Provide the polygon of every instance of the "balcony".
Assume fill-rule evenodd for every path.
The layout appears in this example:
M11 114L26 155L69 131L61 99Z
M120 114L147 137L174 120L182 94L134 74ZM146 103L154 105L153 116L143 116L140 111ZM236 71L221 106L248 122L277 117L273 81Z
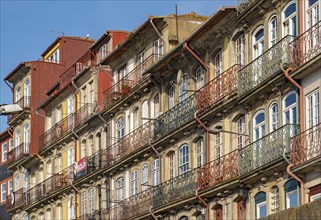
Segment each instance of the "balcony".
M292 138L291 139L291 147L290 160L293 164L297 166L317 159L321 157L321 123L317 125Z
M24 195L23 190L22 188L18 190L7 196L6 205L7 210L11 210L15 208L17 208L23 205L24 203Z
M197 105L198 113L201 113L205 111L211 106L218 101L237 90L237 73L241 67L239 64L236 64L212 80L203 87L197 91Z
M70 185L70 184L74 179L74 167L72 164L71 166L65 169L59 173L55 174L50 177L32 188L25 193L26 195L24 201L26 205L27 206L31 205L43 199L48 197L53 194L53 193L66 187Z
M23 96L23 97L19 99L19 100L14 103L14 104L18 104L23 110L24 113L24 110L30 110L30 96ZM20 115L22 113L15 113L17 114L9 115L8 116L8 123L10 123Z
M153 188L153 209L159 208L159 207L172 204L173 203L182 201L184 198L189 197L195 197L195 193L198 187L198 173L197 169L194 169L187 172L167 181L160 184Z
M238 93L239 97L243 97L250 92L255 89L269 82L277 76L282 71L280 66L285 66L290 64L290 44L294 38L293 36L286 36L260 56L241 69L238 74Z
M96 210L91 213L85 214L80 216L75 219L77 220L100 220L101 218L101 212L97 210Z
M257 170L263 167L268 166L272 164L277 162L277 160L282 158L284 153L289 153L290 143L290 137L296 135L298 130L298 125L288 125L283 126L277 130L250 144L239 150L239 172L240 176L253 172L257 172Z
M185 124L190 121L194 119L194 114L197 110L198 102L196 93L193 94L186 99L164 113L155 119L154 137L157 140L174 131L180 128Z
M80 125L87 119L91 116L92 110L91 104L86 104L75 113L72 113L57 123L47 131L39 137L39 141L40 151L42 151L48 149L52 144L57 142L59 139L67 134L73 129L79 126Z
M291 51L291 61L290 66L294 68L298 68L312 60L321 54L321 21L320 21L312 27L294 40L290 45ZM319 60L317 62L321 63L319 61Z
M223 183L232 179L238 177L238 150L234 150L234 151L208 163L198 169L198 186L200 191L203 190L207 189L219 184Z
M24 158L29 157L30 151L30 143L23 143L14 148L9 152L8 153L8 165L9 167L14 164L14 163L19 161Z
M123 98L130 93L132 89L142 81L142 80L147 78L147 76L143 76L144 71L146 70L161 58L163 56L156 54L152 54L125 76L110 88L104 92L105 104L105 108L108 108L112 106Z
M238 0L237 14L238 16L242 14L246 11L251 8L257 3L263 0Z
M126 219L134 219L143 214L148 213L150 208L152 204L152 192L151 188L141 192L122 201L117 203L117 205L110 208L106 210L103 214L103 219L107 220Z

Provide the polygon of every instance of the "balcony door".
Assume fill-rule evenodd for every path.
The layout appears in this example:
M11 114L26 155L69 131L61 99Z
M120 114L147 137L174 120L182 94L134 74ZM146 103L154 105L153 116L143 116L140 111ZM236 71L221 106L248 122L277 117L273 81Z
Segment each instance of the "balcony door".
M138 68L139 72L139 76L136 77L141 77L141 76L145 69L144 63L145 59L145 50L143 51L137 55L137 64L136 64Z
M30 80L29 78L25 80L24 85L24 107L30 107Z
M283 125L290 124L297 125L297 95L295 91L289 93L284 97L283 104ZM296 134L294 130L293 129L289 131L291 133L289 133L291 137L295 135Z
M75 97L73 94L71 97L70 95L70 99L69 97L67 101L67 106L68 122L67 122L68 124L68 128L71 128L74 124L74 117L73 113L75 113Z
M252 64L253 68L252 72L253 78L253 84L256 85L260 82L259 81L263 74L262 70L263 68L263 57L259 57L264 53L264 31L263 26L261 27L259 27L254 34L253 39L253 60L257 60Z
M307 17L307 28L308 30L309 28L311 37L310 36L309 47L312 51L313 49L313 48L319 44L320 44L320 33L321 35L320 25L316 25L320 20L320 11L319 0L310 0L306 2L308 2Z
M262 161L265 156L265 139L261 139L265 136L265 114L263 110L259 110L254 117L253 126L253 160L254 164L253 165L254 167L252 168L256 168L259 167L262 162Z
M29 123L26 123L24 126L24 149L23 154L25 154L29 153L29 149L30 137L30 127Z
M20 145L19 147L21 140L21 136L20 129L17 129L17 130L15 134L15 157L17 158L19 157L21 152L20 153L21 149L20 151Z

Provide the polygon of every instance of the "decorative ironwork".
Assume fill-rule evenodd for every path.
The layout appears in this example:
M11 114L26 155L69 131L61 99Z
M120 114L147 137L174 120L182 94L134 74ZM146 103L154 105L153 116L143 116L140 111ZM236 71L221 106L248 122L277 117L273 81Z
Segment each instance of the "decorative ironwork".
M203 87L197 91L197 105L198 113L200 113L204 111L219 100L230 94L235 91L236 91L237 87L237 73L241 66L238 64L236 64L212 80Z
M93 211L92 213L88 213L80 216L75 219L77 220L100 220L101 218L101 211L97 210Z
M120 101L120 99L126 95L138 84L144 79L148 76L143 76L144 71L146 70L161 58L162 56L158 54L152 54L141 63L137 66L129 73L121 79L115 84L110 88L104 92L105 102L105 107L107 108L111 106Z
M274 131L260 139L250 144L239 150L239 172L240 176L244 175L253 171L259 168L267 165L283 157L283 153L289 153L290 141L290 137L296 135L298 130L298 125L292 125L288 124L283 126L277 130Z
M281 71L281 66L283 65L285 66L290 64L290 43L293 41L294 37L288 35L282 39L269 49L260 56L241 69L238 74L238 91L239 97L244 95L248 92L262 84L267 81L273 77Z
M238 176L238 150L234 150L234 151L208 163L198 169L198 184L199 190L203 190L224 182L234 178Z
M30 150L30 143L21 143L21 144L14 148L10 151L8 153L8 158L7 162L9 166L13 164L15 162L27 156L29 156Z
M318 23L313 26L301 35L291 42L290 46L291 50L291 63L290 67L297 68L312 60L312 59L321 54L321 21L318 22Z
M186 197L195 195L198 185L198 173L197 169L194 169L187 172L167 181L160 184L154 187L153 188L153 208L157 208L164 205L168 205L172 203L180 201Z
M293 164L298 165L302 164L315 159L319 157L321 157L321 123L317 125L308 129L302 133L292 138L291 139L291 145L290 160Z
M196 93L194 93L186 99L164 113L155 119L155 123L154 134L155 139L159 139L164 136L177 129L181 127L188 122L192 120L197 109L198 102Z
M23 190L22 188L18 190L7 196L6 205L7 210L9 210L20 206L24 204L23 201L24 203L24 195Z
M17 104L24 110L30 110L30 96L24 96L19 99L19 100L14 103ZM9 123L20 114L17 113L16 114L8 115L7 119L8 123Z

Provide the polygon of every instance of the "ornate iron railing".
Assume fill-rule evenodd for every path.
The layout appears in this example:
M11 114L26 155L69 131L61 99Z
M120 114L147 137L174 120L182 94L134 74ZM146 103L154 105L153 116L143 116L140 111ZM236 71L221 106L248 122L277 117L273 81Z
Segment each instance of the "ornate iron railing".
M154 137L155 139L159 139L162 137L179 128L188 122L192 120L197 109L198 102L196 93L194 93L186 99L164 113L155 119Z
M153 208L157 208L164 205L168 205L172 203L180 201L186 197L195 195L198 185L198 174L197 169L194 169L187 172L167 181L160 184L155 187L153 187Z
M9 152L8 153L8 159L7 161L9 166L13 164L15 162L27 156L29 156L30 150L30 143L21 143L21 144L14 148Z
M238 76L238 93L239 97L244 95L248 92L262 84L273 77L281 71L281 66L283 65L290 64L290 43L293 41L294 37L288 35L282 39L269 49L260 56L244 67L239 71Z
M14 103L17 104L24 110L26 110L30 109L30 96L24 96L22 97ZM15 117L19 115L17 112L16 114L10 115L8 115L7 120L9 124Z
M39 141L40 151L47 149L51 144L55 143L58 139L62 137L68 133L74 128L78 126L91 116L92 109L91 104L86 104L75 113L72 113L57 123L47 131L39 137Z
M241 67L239 64L236 64L212 80L203 87L196 92L197 94L197 105L198 113L200 113L204 111L219 100L237 90L237 73Z
M317 125L308 129L302 133L292 138L291 139L291 145L290 160L293 164L298 165L320 157L321 157L321 123Z
M96 210L91 213L84 214L76 218L76 220L101 220L101 211L97 210Z
M200 191L211 187L221 183L225 182L238 176L238 150L235 150L221 157L210 162L199 168L198 169L198 186Z
M239 150L239 175L241 176L254 171L262 167L274 162L278 159L282 158L284 152L289 154L290 141L290 137L296 135L298 130L298 125L292 125L288 124L283 126L277 130L274 131L260 139L250 144Z
M293 68L297 68L308 62L317 56L321 54L321 21L320 21L290 43L291 53L291 61L290 66Z
M24 197L23 188L20 189L7 196L6 205L7 210L11 210L12 209L20 206L24 204Z
M128 94L142 79L146 78L146 76L143 76L144 71L146 70L161 58L162 56L158 54L152 54L125 76L110 88L103 93L104 94L105 102L105 107L107 108L113 105L121 100L121 98Z

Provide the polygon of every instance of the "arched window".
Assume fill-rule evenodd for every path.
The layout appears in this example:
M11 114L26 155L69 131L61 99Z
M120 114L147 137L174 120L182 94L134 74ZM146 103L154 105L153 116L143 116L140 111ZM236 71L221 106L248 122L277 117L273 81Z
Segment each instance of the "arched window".
M179 175L187 173L189 168L189 146L186 144L182 145L179 149Z
M116 189L117 199L118 201L122 201L124 198L124 178L123 177L119 178L116 182Z
M255 115L253 119L253 141L259 140L261 138L265 135L265 114L263 110L259 110Z
M171 85L168 90L168 109L172 109L170 108L174 107L175 103L175 99L174 97L175 93L175 89L174 86Z
M299 206L299 185L297 181L293 179L292 179L288 181L287 181L284 186L285 194L286 198L285 199L285 205L287 209L290 208Z
M160 93L156 94L153 101L154 105L154 118L158 117L160 112L160 98L159 94Z
M81 196L81 215L85 215L86 213L86 208L87 194L86 192L83 192Z
M45 220L45 213L43 212L42 211L39 215L39 220Z
M96 134L96 144L94 145L96 145L95 149L97 150L95 151L100 151L102 148L102 140L101 133L100 132Z
M18 86L16 90L15 102L18 102L21 98L21 86Z
M59 203L56 207L55 218L58 220L62 220L62 205Z
M30 107L30 80L28 77L24 82L24 107Z
M16 148L20 145L21 139L20 129L18 128L15 133L15 146Z
M146 119L141 120L143 121L142 122L143 124L147 122L146 118L149 118L149 108L148 101L146 100L144 100L142 104L142 112L141 117ZM137 118L139 119L140 117L138 116ZM139 120L137 121L139 122ZM139 123L137 124L139 125Z
M257 58L261 55L263 54L264 50L264 30L262 25L261 27L257 28L253 35L253 60Z
M180 220L188 220L188 217L187 216L183 216L178 219Z
M88 193L89 199L89 214L92 215L94 214L94 200L95 202L94 197L94 188L90 188Z
M189 85L188 80L189 80L188 73L184 73L182 77L182 81L179 88L179 102L181 102L185 100L188 96L188 83Z
M68 201L68 220L74 220L75 218L75 197L73 196L72 195Z
M52 212L50 208L48 210L47 208L45 215L45 219L52 219Z
M151 169L152 173L151 171L152 179L152 185L155 186L159 184L159 159L155 159L152 163L151 167L152 171Z
M68 150L68 165L67 163L68 167L72 165L73 165L73 164L75 161L75 153L74 146L71 146Z
M205 73L206 75L206 70L201 66L199 66L196 70L195 76L196 82L196 90L198 90L204 86L206 81L206 80L205 76L206 77Z
M292 124L296 125L297 123L297 96L296 92L292 91L293 92L290 92L284 97L283 102L283 124Z
M278 39L277 38L277 18L278 17L274 16L270 19L269 24L269 47L271 47L275 45Z
M26 123L24 126L24 152L22 153L26 154L30 153L29 152L30 134L30 127L29 123Z
M216 77L220 75L220 73L221 75L223 71L222 56L222 49L220 49L216 54L214 58L215 70L215 75Z
M27 213L26 212L23 216L23 220L29 220L29 217Z
M245 136L241 134L246 134L245 117L245 115L242 115L237 121L237 134L238 132L237 139L238 149L243 149L241 148L245 147L246 136Z
M141 176L142 174L141 179L142 191L147 190L148 188L148 165L146 164L142 167L141 172Z
M308 26L307 27L308 29L315 25L316 23L320 21L320 15L319 0L308 0L307 17L307 22Z
M236 58L237 64L244 65L245 65L245 38L243 32L236 40Z
M136 129L139 125L139 109L140 108L136 107L133 112L133 129Z
M204 148L204 141L203 137L201 138L199 138L196 143L196 159L197 167L199 167L203 165L204 165L205 161Z
M223 157L223 133L221 132L217 132L215 135L215 159L217 159L221 157L222 155ZM222 127L218 127L215 129L222 129Z
M175 154L173 151L169 156L169 171L170 177L169 175L170 179L171 179L175 177Z
M278 105L275 101L274 104L273 102L269 109L270 125L270 132L272 132L278 129Z
M283 10L282 15L282 19L283 29L282 34L283 32L283 37L287 35L291 35L295 36L297 35L296 24L296 5L295 1L291 1L291 2L287 4Z
M260 192L255 195L255 201L256 215L256 219L257 219L267 216L267 210L266 197L266 193L264 192Z
M131 194L132 196L137 194L138 192L138 170L134 170L131 175Z
M117 139L121 139L124 135L124 118L120 118L117 122L116 127Z
M275 213L279 211L280 209L280 205L279 190L278 186L274 185L271 189L271 209L272 213Z

